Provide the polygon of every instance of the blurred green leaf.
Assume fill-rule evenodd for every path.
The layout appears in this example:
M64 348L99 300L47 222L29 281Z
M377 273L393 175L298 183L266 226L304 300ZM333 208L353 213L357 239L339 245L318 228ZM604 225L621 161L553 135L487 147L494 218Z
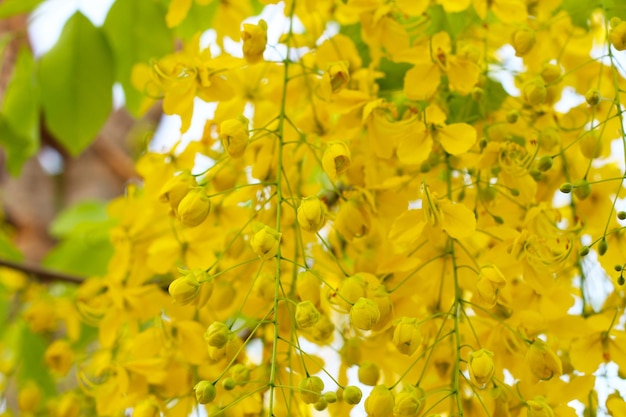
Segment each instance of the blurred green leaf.
M340 29L340 33L345 35L351 39L354 43L362 61L362 67L367 67L371 61L371 55L370 57L369 47L363 40L361 34L361 24L359 23L349 25L342 25Z
M103 29L109 40L115 57L116 71L116 80L122 84L125 94L126 106L131 113L138 115L143 93L134 88L131 82L131 74L132 68L136 63L143 62L147 63L152 59L156 59L173 51L173 33L165 24L166 9L162 4L153 0L117 0L111 8L103 25Z
M61 212L53 222L50 227L50 232L54 237L59 238L67 237L79 226L84 223L97 223L106 221L108 219L107 210L107 203L100 201L84 201L68 208Z
M582 27L588 29L589 27L589 22L591 14L595 9L601 5L601 0L562 0L561 8L569 14L572 22L576 26Z
M439 32L444 31L448 33L452 39L457 37L469 27L476 24L480 19L473 8L469 8L463 12L453 13L447 13L440 4L429 6L427 13L431 21L426 33L430 35L433 35Z
M0 18L6 18L17 15L31 12L33 10L41 3L45 0L4 0L0 5Z
M383 57L380 62L379 70L385 74L385 76L376 80L381 92L399 90L403 90L404 80L405 73L414 65L406 63L401 63L393 62Z
M21 322L16 329L18 340L16 353L18 351L18 380L22 383L29 381L34 381L46 396L54 396L56 392L55 384L44 361L44 355L48 342L40 335L32 332L25 322Z
M175 33L180 37L184 39L189 39L198 32L203 32L211 28L215 15L220 4L220 1L213 1L207 5L200 5L194 1L186 17L175 29Z
M18 261L18 262L23 260L23 254L18 250L10 239L8 235L2 230L0 230L0 257L6 260L13 261Z
M35 154L39 146L39 92L36 80L35 65L32 54L28 48L22 48L19 52L11 78L7 88L0 113L0 142L7 152L7 164L9 171L12 175L18 175L24 162L30 157Z
M46 267L66 273L84 276L91 275L102 275L106 273L109 260L113 253L113 248L109 238L109 232L115 221L109 218L106 212L106 204L102 202L89 201L80 203L66 210L60 214L51 226L51 234L56 237L62 238L61 242L47 254L42 263Z
M47 125L50 130L63 146L74 155L81 153L95 138L112 109L112 87L114 80L114 71L113 56L106 38L100 29L96 28L85 16L77 12L68 20L56 45L41 58L39 72L43 106Z

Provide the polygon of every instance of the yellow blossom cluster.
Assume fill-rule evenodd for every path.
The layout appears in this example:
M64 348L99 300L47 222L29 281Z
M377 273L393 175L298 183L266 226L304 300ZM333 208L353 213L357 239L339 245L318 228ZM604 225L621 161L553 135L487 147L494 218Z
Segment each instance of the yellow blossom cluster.
M209 416L309 416L325 410L330 416L367 415L373 417L446 416L485 417L575 417L574 404L582 404L590 417L600 408L621 416L626 406L618 392L599 405L595 386L612 363L626 376L623 271L626 260L626 215L623 211L626 80L620 61L626 48L626 24L608 8L580 11L572 1L459 0L291 0L283 2L285 27L277 44L268 44L268 23L259 19L220 31L218 38L241 36L241 54L210 56L196 35L177 52L136 66L132 82L150 101L161 97L165 113L179 116L188 130L196 99L217 103L200 139L163 153L145 152L135 165L143 180L109 205L113 252L106 275L87 279L69 301L49 301L45 292L32 287L24 297L24 318L34 333L46 336L45 362L56 374L76 373L79 384L63 396L43 395L36 384L19 383L20 409L27 415L80 416L151 416L185 417L201 406ZM193 1L171 0L167 24L175 27L186 15ZM220 12L233 22L236 1L220 1ZM65 395L77 396L80 409L68 404ZM323 31L330 23L341 28L335 35ZM82 343L89 331L95 333L88 344ZM269 49L283 56L270 59Z

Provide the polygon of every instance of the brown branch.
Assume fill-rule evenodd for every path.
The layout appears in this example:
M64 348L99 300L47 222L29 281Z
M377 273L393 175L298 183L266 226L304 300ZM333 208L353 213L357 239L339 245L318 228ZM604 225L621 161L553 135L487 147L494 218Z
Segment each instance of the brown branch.
M0 258L0 266L23 272L32 276L43 282L65 282L75 284L81 284L86 278L77 276L54 271L49 270L38 266L22 264L10 261Z

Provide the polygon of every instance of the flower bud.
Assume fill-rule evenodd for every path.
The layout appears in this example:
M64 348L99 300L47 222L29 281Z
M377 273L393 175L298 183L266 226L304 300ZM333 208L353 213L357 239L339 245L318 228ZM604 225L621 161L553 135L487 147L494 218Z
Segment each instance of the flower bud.
M255 253L262 259L267 260L272 258L277 254L282 234L267 226L265 226L254 234L250 242Z
M572 191L573 187L571 183L565 183L560 186L560 191L563 193L569 193Z
M413 387L409 387L395 396L395 406L393 412L394 417L411 417L418 416L424 405L421 400L423 393L419 390Z
M263 54L266 48L267 40L267 31L268 27L266 22L262 19L260 19L258 25L250 24L244 24L244 29L241 33L241 37L243 41L243 51L244 57L249 64L254 64L263 60Z
M626 50L626 21L623 21L618 24L610 29L609 34L609 40L612 45L616 50L621 51Z
M325 221L326 208L323 202L315 196L308 196L310 197L303 198L297 212L297 220L301 228L309 232L316 232L324 225Z
M525 100L529 105L534 106L541 104L545 101L547 95L547 91L545 85L541 80L537 79L533 79L525 83L523 87L523 95Z
M296 282L296 292L301 301L309 301L316 305L320 302L320 287L321 285L320 280L315 274L315 273L309 270L307 270L298 274Z
M328 407L328 404L323 396L313 405L315 410L319 411L323 411L324 410Z
M320 319L316 323L310 330L310 334L313 339L317 342L325 342L329 341L332 337L335 330L335 326L333 322L325 315L321 315Z
M144 400L138 404L134 407L132 417L159 417L161 414L159 409L157 405L153 401L149 400Z
M605 255L608 249L608 244L605 238L603 238L598 244L597 253L598 251L599 256L601 256Z
M510 110L506 115L506 121L511 124L516 123L519 117L519 111L517 110Z
M229 391L233 390L236 386L236 382L233 378L227 377L228 378L224 378L222 382L222 386L225 390Z
M337 402L338 398L337 393L333 391L329 391L325 393L324 393L323 397L326 401L327 403L331 404Z
M249 381L250 377L250 370L243 364L234 364L229 371L230 376L236 383L245 383Z
M516 52L516 56L521 57L527 54L531 50L535 43L535 32L527 26L517 30L513 33L512 44Z
M527 365L533 374L538 378L542 380L549 380L555 375L562 375L562 364L559 358L548 346L542 339L536 339L531 346L530 346L525 359Z
M527 417L554 417L554 413L551 407L546 402L545 398L539 396L531 400L527 401L528 408L527 413Z
M196 184L195 178L189 172L184 172L171 178L164 184L160 191L160 196L159 198L161 202L168 202L173 211L176 211L181 201Z
M295 320L297 324L300 328L305 328L313 326L320 318L320 314L316 307L309 301L304 301L297 304L296 309L295 316Z
M227 119L220 124L220 128L219 137L224 148L231 158L239 158L243 155L249 142L249 135L248 128L249 120L243 116L236 119Z
M304 378L299 384L300 394L302 399L304 403L309 404L313 404L319 401L321 397L321 393L324 388L324 384L321 378L315 376Z
M580 250L579 252L579 256L583 257L588 255L590 251L590 250L589 246L583 246Z
M335 227L344 238L349 241L365 236L369 231L371 227L371 219L369 214L363 205L363 204L355 200L349 200L341 205L341 206L335 220Z
M367 331L372 329L372 328L380 319L380 311L378 305L373 301L367 298L361 297L357 301L352 307L350 311L350 317L353 326L359 329Z
M574 189L574 193L578 199L583 200L584 200L590 196L591 194L592 188L591 190L591 185L588 181L584 179L579 179L581 180L576 180L573 184Z
M324 170L330 179L333 183L339 175L347 170L351 161L351 153L347 144L339 141L330 141L327 145L322 157L322 165Z
M344 363L349 367L358 364L361 360L361 347L358 339L346 339L344 344L340 351L341 356Z
M541 76L546 83L551 83L557 80L561 75L561 67L558 65L549 63L545 65L541 73Z
M168 290L170 294L178 304L187 305L196 299L200 291L201 280L208 278L208 274L205 271L198 269L190 271L182 271L183 275L179 278L175 279L169 286Z
M598 104L600 100L600 94L598 90L594 89L590 89L585 95L585 99L587 103L591 106L594 106Z
M207 196L202 188L199 188L192 190L183 198L178 206L176 214L179 221L184 225L188 227L195 227L201 224L207 217L210 211L211 204L208 196Z
M586 158L591 159L599 157L602 153L603 147L603 143L599 134L597 130L592 131L588 132L581 137L579 141L579 148L581 152Z
M545 172L549 170L552 167L553 163L553 159L552 157L548 155L543 155L545 156L540 157L538 161L537 162L537 167L541 172Z
M64 375L69 371L73 363L73 352L68 342L64 340L56 340L51 344L49 345L45 352L44 357L47 366L57 374Z
M343 391L343 399L347 404L351 405L355 405L361 402L362 396L362 392L359 387L353 386L347 386Z
M617 212L617 218L620 220L626 220L626 211L621 211Z
M212 346L217 348L221 348L225 346L231 336L232 333L229 327L225 324L221 322L215 322L211 323L204 335L204 338L207 342L209 346Z
M481 349L473 352L470 355L468 367L469 367L470 378L473 384L480 388L481 388L491 380L495 371L495 367L493 359L493 353L485 349Z
M216 394L216 390L214 385L208 381L204 380L197 383L194 387L195 395L198 403L202 404L206 404L210 402L215 398Z
M393 415L395 402L393 394L385 385L377 385L371 392L369 396L365 401L365 410L369 417L388 417Z
M380 376L380 369L376 364L372 362L367 361L362 363L359 367L358 372L358 377L359 381L365 385L372 386L376 385Z
M416 318L402 317L395 325L392 341L400 353L411 356L418 348L422 342L422 335Z
M349 71L347 65L348 63L344 61L340 61L329 64L328 68L322 76L319 86L319 92L321 97L325 100L330 100L332 94L338 93L348 85L350 78Z
M341 282L335 298L337 304L347 310L348 310L356 303L358 299L365 296L365 282L362 276L357 274L353 276L344 278Z

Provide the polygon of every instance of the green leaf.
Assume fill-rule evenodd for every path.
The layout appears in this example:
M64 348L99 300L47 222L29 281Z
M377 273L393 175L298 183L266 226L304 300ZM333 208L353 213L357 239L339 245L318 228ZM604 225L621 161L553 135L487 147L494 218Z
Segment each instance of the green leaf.
M11 79L8 85L0 114L0 142L7 151L7 165L11 175L18 175L24 162L38 151L39 141L39 93L36 81L34 60L30 51L26 48L22 48L19 52Z
M587 29L589 28L589 23L592 12L597 8L601 6L602 2L599 0L562 0L561 8L569 14L572 22L575 25Z
M393 62L383 57L380 62L379 70L385 74L384 77L376 80L381 92L397 90L402 90L404 83L404 77L407 71L413 67L413 64Z
M32 332L25 323L21 323L17 330L18 343L16 352L19 352L18 361L18 380L22 383L29 381L35 382L45 395L49 397L56 395L56 388L53 380L44 361L44 355L47 345L47 343L42 336Z
M120 82L124 89L127 107L131 113L138 115L143 94L131 85L131 74L133 66L140 62L148 62L152 59L156 59L173 51L173 33L165 24L166 9L162 4L152 0L117 0L111 8L103 25L103 29L108 38L115 57L116 69L116 80Z
M109 260L113 253L113 248L109 238L109 232L115 221L109 218L106 211L106 202L88 201L78 204L62 212L51 226L51 234L58 238L62 238L61 242L47 254L42 263L46 267L67 273L79 275L101 275L106 273Z
M9 237L4 231L0 229L0 256L5 260L14 261L18 261L18 262L23 260L23 254L15 246Z
M114 80L113 57L108 43L102 31L94 26L85 16L77 12L68 20L56 45L40 59L39 75L45 119L48 128L65 148L74 155L81 153L93 140L106 120L112 108L112 87Z
M361 34L361 26L360 22L355 24L347 25L342 25L339 33L343 34L347 36L353 41L360 56L362 61L362 67L367 67L371 61L369 47L363 40Z
M77 227L83 223L96 222L102 222L108 220L107 209L107 203L102 201L84 201L68 208L61 212L53 222L50 227L50 231L51 235L57 238L61 238L69 236Z
M13 16L30 12L38 6L44 0L6 0L0 4L0 18L7 18Z

